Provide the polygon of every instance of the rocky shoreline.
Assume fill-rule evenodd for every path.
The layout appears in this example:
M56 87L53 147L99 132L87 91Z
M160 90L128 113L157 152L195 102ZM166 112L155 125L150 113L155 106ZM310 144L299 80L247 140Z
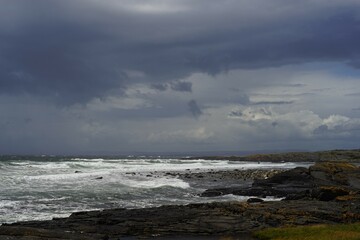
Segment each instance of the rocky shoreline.
M278 173L269 178L259 179L255 179L253 183L250 187L230 187L209 189L202 193L202 196L207 197L231 194L245 196L255 196L260 197L273 196L286 198L286 200L297 200L299 199L328 201L333 200L338 197L346 196L357 197L360 189L360 169L358 166L344 162L321 162L309 167L310 168L299 167Z
M289 152L283 153L261 154L255 154L244 156L212 156L192 157L186 159L193 159L216 160L244 161L251 162L315 162L338 161L343 161L360 163L360 149L354 149L352 150L332 150L328 151L308 152Z
M252 239L251 233L264 228L288 225L304 225L325 223L330 224L355 222L360 220L360 167L346 162L320 162L308 168L300 167L286 171L274 170L241 170L202 173L178 173L173 177L179 177L196 184L196 181L211 182L215 180L220 181L240 181L249 180L249 185L236 186L226 185L219 188L210 188L203 192L200 196L209 197L231 194L252 197L246 202L220 202L197 204L165 206L156 208L134 209L112 209L97 211L73 213L70 217L43 221L23 222L11 224L5 224L0 227L0 239L21 239L25 240L52 239L133 239L144 238L181 239L218 239L222 236L232 236L236 239ZM260 198L271 196L285 198L281 201L269 201L263 202Z
M25 222L0 227L0 236L14 236L18 237L25 236L29 238L22 239L33 239L29 237L38 237L40 239L117 239L131 236L147 238L177 236L239 236L249 234L254 231L268 227L273 227L287 225L302 225L324 223L345 223L360 220L360 201L342 202L334 202L308 201L295 200L291 201L256 203L252 204L246 203L232 202L197 204L193 204L182 206L165 206L156 208L138 209L114 209L101 211L74 213L69 218L57 219L50 221Z

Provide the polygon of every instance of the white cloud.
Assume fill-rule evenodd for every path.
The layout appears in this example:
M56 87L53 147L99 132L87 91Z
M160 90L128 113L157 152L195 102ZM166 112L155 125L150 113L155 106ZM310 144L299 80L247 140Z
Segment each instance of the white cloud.
M125 7L127 10L143 13L153 14L166 13L174 13L184 11L188 8L179 4L175 4L171 2L167 1L151 1L153 2L145 1L147 2L138 3L134 3Z
M174 13L183 11L187 10L189 6L185 5L183 1L177 1L157 0L153 0L149 1L145 0L124 0L120 1L116 0L109 0L105 1L93 0L94 3L107 7L111 9L119 9L141 14L161 14Z
M323 118L311 111L307 110L293 112L280 113L275 111L271 108L255 107L248 107L243 109L239 108L234 109L229 113L228 118L233 119L238 119L242 124L246 124L256 129L266 129L266 132L274 137L279 136L279 133L284 133L284 131L288 133L288 135L296 134L300 138L317 138L319 135L330 134L334 137L338 136L340 137L346 135L359 135L356 131L360 131L360 118L351 118L339 115L333 115Z
M323 121L329 131L340 132L347 132L349 133L353 131L360 131L360 120L359 118L353 119L343 116L339 115L331 115Z

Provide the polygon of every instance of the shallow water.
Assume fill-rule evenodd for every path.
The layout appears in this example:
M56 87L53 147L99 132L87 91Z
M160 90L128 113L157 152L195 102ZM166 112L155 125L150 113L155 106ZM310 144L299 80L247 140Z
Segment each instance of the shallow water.
M184 204L198 202L236 200L245 200L245 197L229 195L216 198L201 198L197 195L206 189L202 185L192 186L188 183L178 178L164 174L168 172L197 172L213 170L266 168L292 168L298 166L308 166L310 163L266 163L232 162L225 160L187 160L164 158L115 158L111 159L95 158L30 157L26 158L11 157L3 158L0 162L0 223L30 220L46 220L55 217L65 217L74 211L95 210L109 208L137 208L158 206L168 204Z

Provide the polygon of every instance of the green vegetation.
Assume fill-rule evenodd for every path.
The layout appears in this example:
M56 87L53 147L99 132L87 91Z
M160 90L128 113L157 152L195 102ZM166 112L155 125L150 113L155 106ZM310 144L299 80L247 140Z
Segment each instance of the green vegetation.
M254 237L263 240L360 240L360 223L355 223L353 224L324 225L294 227L271 228L259 231L254 233Z

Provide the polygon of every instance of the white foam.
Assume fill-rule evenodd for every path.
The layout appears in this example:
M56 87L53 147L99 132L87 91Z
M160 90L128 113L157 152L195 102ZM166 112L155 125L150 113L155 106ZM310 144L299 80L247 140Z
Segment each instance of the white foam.
M189 170L193 172L201 172L213 170L276 168L293 168L302 164L296 163L267 163L239 162L224 160L208 160L200 159L196 160L182 159L145 159L105 159L99 158L93 159L77 158L73 159L30 161L5 161L1 163L0 176L0 222L10 222L22 220L49 219L55 216L65 216L74 211L87 210L110 207L140 207L159 206L163 204L172 204L196 202L233 200L242 201L247 199L241 196L229 195L217 198L201 198L197 196L203 189L190 187L188 183L180 179L164 174L168 172L185 172Z
M19 201L5 200L0 200L0 209L5 208L12 208L16 206L17 205L19 205Z
M59 174L47 174L35 176L25 176L24 179L28 181L35 180L52 181L56 182L62 180L70 181L74 180L85 179L83 178L90 179L91 177L95 178L98 177L103 173L103 175L107 173L105 172L99 172L97 173L71 173Z
M156 188L168 186L169 187L180 188L185 189L190 187L189 183L186 182L182 180L175 178L145 178L141 179L137 178L139 179L124 179L122 180L122 184L132 187L137 188Z
M208 160L200 159L196 160L182 159L105 159L84 159L76 158L71 161L56 163L43 163L40 165L31 165L31 167L54 170L55 169L95 169L93 170L110 169L116 170L119 172L124 172L128 171L137 172L164 171L184 171L188 169L195 171L200 171L212 169L216 170L237 169L247 169L270 168L292 168L298 166L298 163L280 163L264 162L260 163L231 161L225 160Z
M57 197L53 198L42 198L37 201L44 202L49 202L60 201L65 200L71 198L69 197L60 197L56 198Z
M102 158L73 158L70 160L79 161L104 161L104 159Z

